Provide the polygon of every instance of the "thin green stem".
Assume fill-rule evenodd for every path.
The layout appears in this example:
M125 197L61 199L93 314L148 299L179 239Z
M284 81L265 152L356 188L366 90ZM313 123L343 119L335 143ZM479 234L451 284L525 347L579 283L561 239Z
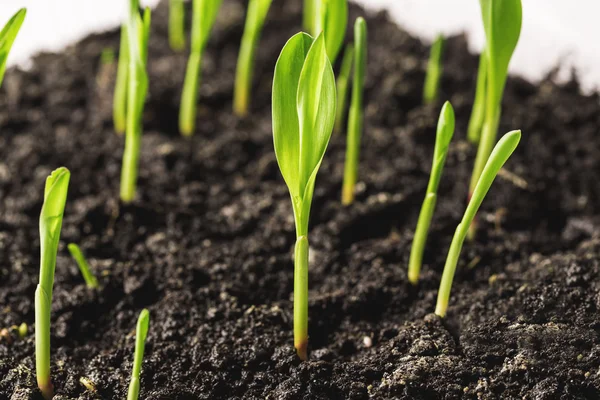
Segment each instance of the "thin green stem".
M468 127L468 140L473 143L478 143L480 138L485 116L486 96L487 68L488 63L485 51L480 55L476 89L475 96L471 115Z
M361 136L363 127L363 93L366 68L367 47L367 29L365 20L359 16L356 21L354 29L355 41L354 76L352 91L352 98L349 115L346 154L342 192L342 205L349 205L354 201L355 187L357 179Z
M430 104L438 100L439 93L439 87L443 69L442 60L443 47L444 43L444 38L442 35L438 35L431 48L430 52L430 56L427 67L423 95L423 100L425 104Z
M338 76L336 84L337 88L337 93L338 105L336 111L336 120L334 128L334 132L339 133L343 127L345 114L347 105L348 91L354 56L354 47L352 44L348 44L346 48L343 56L341 69Z
M184 25L185 21L185 6L183 0L170 0L169 5L169 41L171 49L175 51L182 51L185 47L186 42Z
M490 188L497 174L516 148L520 140L521 135L521 131L511 131L502 137L493 150L476 185L463 217L456 230L449 251L445 265L439 289L435 313L439 316L444 317L447 311L453 279L462 247L470 226L477 213L479 208Z
M89 288L94 289L98 288L98 283L96 278L92 272L86 259L79 247L79 246L74 243L71 243L67 246L70 253L75 260L86 283Z
M141 371L145 348L145 343L148 331L150 318L148 310L144 308L139 316L136 329L136 334L134 358L131 379L128 391L127 400L138 400L140 389L140 377Z
M117 133L121 134L125 132L126 126L127 93L128 83L127 84L129 64L129 51L127 27L124 23L121 29L121 34L119 52L119 56L115 88L113 102L113 116L114 128Z
M295 245L294 264L294 344L298 355L301 360L307 360L308 332L308 261L309 245L307 235L298 237Z
M201 62L201 53L192 53L189 58L187 66L183 90L181 100L181 104L179 118L180 131L183 136L190 137L194 132L195 128L196 108L200 78Z
M268 10L272 0L250 0L248 7L248 11L237 64L234 91L234 112L239 116L245 116L248 111L248 106L252 84L252 80L254 68L254 63L255 53Z
M315 32L316 26L315 15L317 3L315 2L319 0L304 0L303 5L303 28L306 32L315 37L317 32Z
M50 318L56 260L60 235L70 176L70 172L64 167L56 170L47 178L44 193L44 202L40 215L40 269L39 282L35 294L35 319L36 323L35 332L36 364L36 373L38 385L45 399L50 400L53 395L53 387L50 372Z

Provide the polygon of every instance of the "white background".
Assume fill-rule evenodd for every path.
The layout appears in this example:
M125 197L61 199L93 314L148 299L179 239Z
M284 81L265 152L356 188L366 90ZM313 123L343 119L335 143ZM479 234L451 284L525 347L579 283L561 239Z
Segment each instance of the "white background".
M571 66L576 65L586 90L600 89L600 0L523 0L523 27L520 41L511 64L511 70L530 79L538 79L559 63L563 68L563 76L567 76ZM10 63L25 63L29 56L39 49L58 50L89 32L109 28L117 25L125 13L127 0L0 0L0 20L2 24L20 7L28 7L28 14L10 56ZM426 39L432 39L439 31L447 34L468 32L472 49L479 49L483 43L484 38L477 0L358 0L370 9L388 8L392 16L408 30ZM158 0L141 0L142 5L155 5ZM301 1L297 0L274 0L279 1Z

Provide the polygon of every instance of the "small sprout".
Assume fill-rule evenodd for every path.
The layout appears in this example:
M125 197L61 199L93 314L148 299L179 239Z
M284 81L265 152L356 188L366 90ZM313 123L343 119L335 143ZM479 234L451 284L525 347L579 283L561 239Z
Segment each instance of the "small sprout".
M442 57L444 42L444 38L442 35L438 35L431 48L430 52L430 56L427 67L423 96L423 102L426 104L434 103L438 99L440 82L443 70Z
M6 24L0 32L0 86L2 84L6 68L9 53L19 31L27 12L25 8L20 8Z
M328 56L333 65L336 60L343 43L346 31L348 16L348 7L347 0L320 0L315 2L315 23L313 36L317 36L323 31L325 36L325 40Z
M28 332L28 326L27 324L23 322L18 326L17 331L18 335L20 339L24 339L26 336Z
M88 263L80 249L79 246L74 243L68 244L68 249L74 259L77 263L81 273L86 283L89 288L94 289L98 288L98 283L96 278L91 271Z
M335 80L331 64L327 55L323 33L314 40L306 33L297 33L285 45L276 64L273 83L272 103L273 134L276 157L280 169L291 196L296 228L296 240L294 260L294 343L299 357L303 360L307 360L308 332L308 223L316 176L331 136L335 118L336 98Z
M444 268L438 294L437 303L435 313L441 317L445 317L447 311L453 279L462 247L470 226L481 204L499 171L514 151L520 141L521 135L521 131L517 130L505 134L499 141L493 150L485 166L467 207L464 215L454 234Z
M522 9L521 0L480 0L482 16L486 38L487 77L485 117L470 184L470 194L474 190L495 144L500 117L502 99L508 72L509 63L520 36L522 20Z
M148 331L150 315L147 309L143 309L138 318L136 330L135 348L133 366L130 384L129 386L127 400L137 400L139 396L140 386L140 377L145 347L145 343Z
M365 20L360 16L356 21L354 27L355 56L354 59L354 75L352 87L352 97L349 114L347 133L347 139L346 156L342 192L342 205L350 205L354 200L356 180L357 181L359 157L360 144L363 126L363 89L365 77L367 57L367 28Z
M487 74L487 58L484 50L480 56L477 79L475 96L471 115L468 127L468 132L467 136L469 141L475 144L479 142L480 137L484 121L485 115L486 90Z
M237 63L234 91L234 112L241 117L247 114L251 88L254 63L255 52L266 17L271 4L273 0L250 0L248 4L248 8L244 31Z
M340 132L344 123L344 119L347 103L347 96L354 55L354 47L352 44L348 44L343 55L341 68L336 82L337 88L337 93L338 105L336 113L336 120L334 130L336 133Z
M169 43L172 50L177 51L182 51L185 47L186 42L185 37L185 6L183 0L169 0L169 32L168 30Z
M138 0L130 0L130 13L127 28L129 53L128 62L127 93L126 134L122 165L120 194L121 200L125 203L133 202L136 192L140 147L141 146L142 122L145 100L148 88L148 76L146 71L148 42L150 27L150 9L146 8L142 19L139 12Z
M53 387L50 374L50 318L56 259L70 177L70 173L66 168L62 167L52 172L45 182L44 201L41 211L39 225L41 254L40 263L40 278L35 294L35 337L36 359L36 370L38 386L46 400L50 400L53 395Z
M426 194L419 216L410 254L408 274L409 281L415 286L418 282L424 249L427 238L429 228L437 200L437 191L441 177L447 154L449 145L453 135L455 126L455 117L452 105L446 101L441 111L438 122L432 168Z
M126 129L127 98L128 82L127 83L129 64L129 48L127 28L128 20L127 18L123 23L121 27L119 55L113 102L113 120L114 128L117 134L123 134Z
M79 382L88 390L95 393L96 389L95 385L92 380L86 377L80 377Z
M191 52L188 61L181 99L179 119L179 128L182 135L187 136L194 134L198 92L200 83L200 77L202 60L202 56L219 9L223 0L193 0L191 43Z

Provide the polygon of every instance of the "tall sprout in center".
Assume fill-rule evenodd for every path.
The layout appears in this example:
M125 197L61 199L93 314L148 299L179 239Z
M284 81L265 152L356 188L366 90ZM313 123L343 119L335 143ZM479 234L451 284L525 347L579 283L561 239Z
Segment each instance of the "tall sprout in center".
M274 145L278 164L291 196L297 236L294 258L294 343L299 357L303 360L307 360L308 332L308 223L316 176L332 133L336 111L336 88L334 75L327 53L323 33L314 40L309 34L298 33L287 42L282 51L275 67L272 97L272 110Z

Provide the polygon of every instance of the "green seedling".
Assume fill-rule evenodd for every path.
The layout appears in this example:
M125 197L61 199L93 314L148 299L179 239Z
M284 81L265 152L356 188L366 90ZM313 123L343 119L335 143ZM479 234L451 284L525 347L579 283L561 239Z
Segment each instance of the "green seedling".
M127 107L128 74L129 66L129 46L127 29L128 19L123 22L121 28L119 54L114 94L113 99L113 120L114 128L117 134L122 134L126 131L127 117L126 119Z
M53 387L50 374L50 318L56 259L68 189L70 173L66 168L62 167L55 170L46 180L44 195L44 200L39 221L40 243L40 271L39 282L35 294L35 338L36 360L36 371L38 387L46 400L50 400L53 396Z
M444 268L438 294L437 303L435 313L442 318L446 315L449 301L451 288L462 246L467 235L471 224L482 202L490 188L497 174L516 148L521 138L521 131L510 131L502 137L493 150L483 170L479 180L476 185L464 215L454 234Z
M9 53L23 22L27 12L25 8L21 8L6 24L0 32L0 86L2 84L6 68Z
M255 53L262 29L272 0L249 0L247 15L236 70L236 76L234 90L234 112L239 116L243 116L247 115L251 88L252 84L253 68Z
M323 31L325 36L325 41L328 55L332 64L334 64L336 60L343 43L346 31L348 16L348 7L347 0L319 0L315 2L315 31L313 36L316 36Z
M348 90L354 55L354 47L351 43L346 46L342 60L342 65L336 82L337 88L337 93L338 105L336 113L336 120L334 130L337 134L340 132L344 123L344 118L347 104Z
M185 37L185 6L183 0L170 0L169 3L169 32L168 30L169 43L172 50L177 51L182 51L185 47L186 42Z
M147 50L150 26L150 9L146 8L142 17L139 12L138 0L130 0L130 13L127 27L129 54L128 60L127 97L126 130L125 145L122 164L121 177L120 198L125 203L129 203L135 198L137 182L139 158L142 132L142 119L148 86L148 77L146 69L147 59Z
M181 99L179 119L179 128L182 135L187 136L191 136L195 129L196 111L202 61L202 56L219 9L223 0L193 0L191 44L191 53L189 57Z
M80 249L79 246L73 243L68 244L68 249L70 253L75 260L85 281L87 286L92 289L98 288L98 283L96 278L91 271L88 263Z
M438 35L431 48L430 52L430 56L427 67L423 95L423 102L426 104L434 103L438 99L440 82L443 70L442 57L444 42L444 38L442 35Z
M509 63L520 36L522 20L522 9L521 0L480 0L482 16L486 38L487 79L484 122L470 185L470 193L472 193L480 177L496 141L497 132L501 113L501 103L508 72Z
M437 201L437 192L443 169L447 155L449 145L453 135L455 126L455 117L452 105L446 101L441 111L438 122L436 136L433 161L430 178L427 188L426 195L419 216L410 254L408 274L409 281L415 286L418 282L424 250L430 225Z
M303 27L305 31L310 33L311 35L315 35L316 25L316 12L317 2L322 0L303 0Z
M479 141L485 117L486 101L487 66L488 65L485 51L480 55L477 79L475 96L471 115L468 127L468 132L467 136L469 141L472 143L477 144Z
M307 360L308 332L308 223L316 177L332 133L335 118L336 100L336 92L334 74L327 54L323 33L314 40L308 34L298 33L287 42L280 55L275 68L272 97L272 111L274 146L278 164L291 196L297 235L294 258L294 345L301 360Z
M354 31L354 46L355 50L354 65L354 75L352 87L352 97L349 114L347 133L347 141L346 154L342 192L342 205L349 205L354 201L356 180L357 182L360 144L363 126L363 91L365 77L367 57L367 28L365 20L360 16L355 22Z
M145 348L145 344L149 326L150 315L148 309L143 309L140 314L137 321L135 345L134 359L131 379L128 391L127 400L136 400L139 398L140 386L140 377L141 371Z

